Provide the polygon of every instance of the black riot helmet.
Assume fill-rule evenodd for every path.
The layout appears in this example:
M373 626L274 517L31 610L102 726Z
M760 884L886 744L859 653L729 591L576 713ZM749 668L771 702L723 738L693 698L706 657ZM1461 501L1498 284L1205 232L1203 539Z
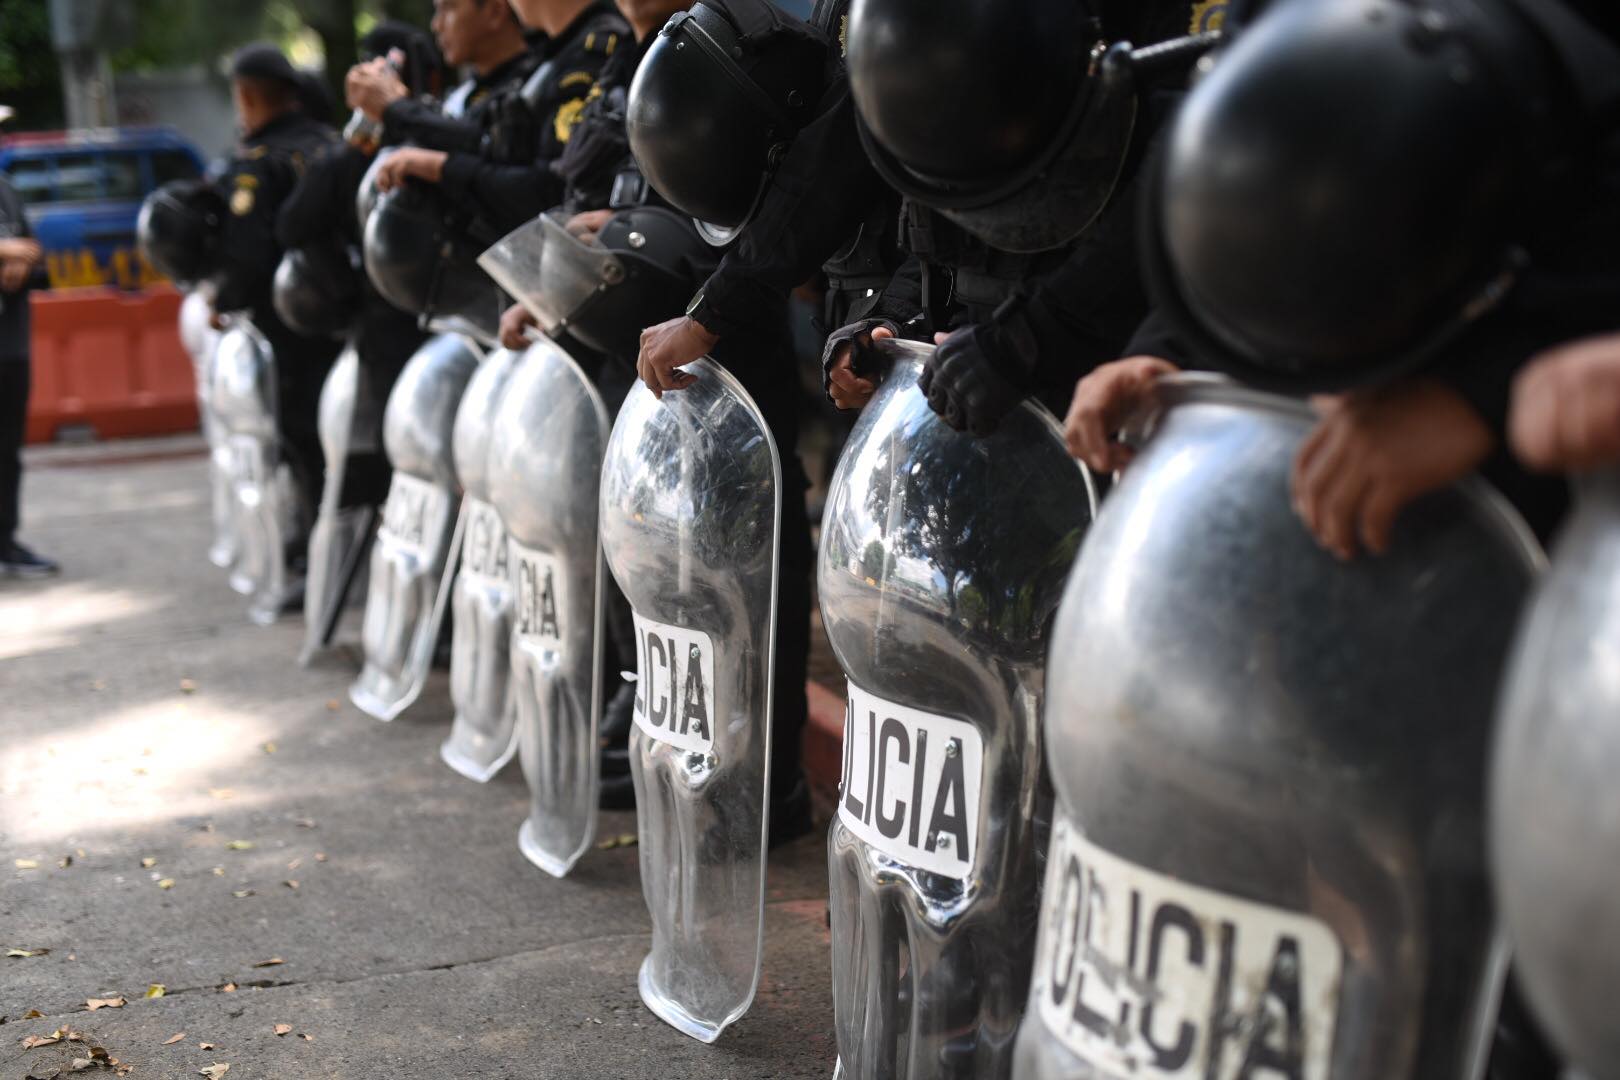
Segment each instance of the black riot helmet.
M215 187L204 180L174 180L157 188L145 200L137 221L137 244L148 262L162 274L183 285L192 285L211 277L219 269L219 244L227 209L224 198Z
M1187 33L1195 21L1189 0L1112 0L1121 13L1117 21L1098 0L855 0L849 17L847 61L862 139L877 170L903 195L937 211L997 249L1024 252L1044 251L1074 239L1103 211L1118 183L1132 144L1138 105L1137 82L1126 73L1104 79L1110 47L1145 46Z
M380 295L400 310L417 316L423 324L459 320L483 338L494 338L502 304L498 288L477 265L477 257L490 241L452 220L450 208L440 188L408 180L401 186L377 196L365 224L363 236L364 265L368 276Z
M356 269L347 249L335 243L291 250L284 255L273 278L272 299L275 311L288 328L305 337L341 338L347 335L359 313L361 302L361 291Z
M1203 359L1247 381L1285 391L1314 392L1385 379L1414 368L1495 303L1513 282L1538 183L1562 156L1560 125L1569 118L1547 43L1514 6L1501 0L1279 0L1263 7L1185 100L1149 178L1143 257L1156 303Z
M796 134L813 116L824 85L827 42L816 29L767 0L701 0L688 11L677 12L662 29L638 67L629 92L626 123L631 150L643 175L655 190L678 209L719 230L737 230L749 219L775 166Z
M717 261L714 249L701 237L692 221L663 207L645 206L617 211L589 241L572 236L560 220L546 214L502 239L479 262L534 315L548 334L567 333L592 349L621 358L635 358L642 329L681 314L697 285L711 273Z

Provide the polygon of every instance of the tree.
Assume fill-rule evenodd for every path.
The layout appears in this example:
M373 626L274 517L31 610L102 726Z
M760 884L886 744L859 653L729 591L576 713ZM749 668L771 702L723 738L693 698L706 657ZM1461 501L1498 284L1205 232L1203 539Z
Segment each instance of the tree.
M40 0L0 0L0 103L16 110L18 127L39 129L59 127L63 121L63 104L59 69L51 38L48 6Z

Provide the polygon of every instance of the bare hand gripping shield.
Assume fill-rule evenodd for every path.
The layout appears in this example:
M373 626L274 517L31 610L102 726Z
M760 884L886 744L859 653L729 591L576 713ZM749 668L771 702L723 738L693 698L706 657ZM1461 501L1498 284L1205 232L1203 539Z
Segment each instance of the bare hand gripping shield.
M610 568L634 611L639 685L629 752L637 802L643 891L653 920L652 949L640 971L641 998L654 1013L687 1035L709 1043L749 1008L757 985L761 958L776 584L780 538L781 467L774 441L757 407L730 372L705 358L690 367L698 382L659 401L639 382L624 402L607 448L601 491L602 544Z
M1316 417L1304 403L1191 376L1163 384L1157 428L1107 499L1074 567L1053 636L1045 723L1049 762L1058 798L1029 1003L1015 1052L1017 1080L1126 1076L1141 1080L1290 1076L1306 1080L1471 1080L1484 1074L1505 955L1491 905L1485 853L1485 768L1498 672L1540 557L1523 523L1484 484L1473 480L1417 501L1402 512L1389 554L1341 563L1316 545L1290 506L1290 467Z
M492 352L469 381L456 416L453 443L456 472L464 491L464 519L461 563L452 592L453 613L450 693L457 710L450 734L441 748L441 758L461 775L483 783L500 771L517 750L511 687L509 639L512 631L513 597L509 576L507 532L500 514L492 503L490 457L495 415L522 354L503 349Z
M380 720L391 720L417 699L427 676L449 592L449 581L460 536L458 511L460 498L452 454L453 425L461 397L481 357L469 339L447 334L432 338L410 359L390 395L384 419L384 447L395 470L370 564L370 580L362 636L366 662L349 695L356 706Z
M596 388L567 353L547 339L524 352L495 416L490 448L490 495L508 531L507 567L515 605L510 655L520 759L530 790L530 812L519 832L519 847L528 859L553 876L564 877L595 840L599 776L598 726L601 712L602 569L597 512L602 459L609 432L608 416Z
M288 578L285 550L290 539L299 534L313 508L304 508L282 458L277 426L276 359L269 341L248 321L239 317L221 336L215 352L211 400L225 434L228 455L225 469L229 482L235 551L230 570L232 588L249 598L249 618L262 625L274 621L288 600L301 588L302 583Z
M1620 983L1620 908L1616 904L1615 822L1620 816L1620 792L1613 780L1620 753L1620 577L1620 477L1612 472L1582 479L1576 509L1554 549L1551 569L1521 629L1501 696L1491 789L1492 864L1506 928L1514 945L1516 975L1541 1023L1570 1064L1595 1079L1620 1076L1620 1031L1615 1023L1614 1002Z
M1090 476L1068 455L1055 419L1037 403L1024 404L988 439L954 432L934 414L916 383L931 348L906 341L881 344L887 372L850 438L830 487L818 571L823 624L848 681L843 777L829 844L834 1004L841 1076L863 1080L1006 1080L1034 951L1037 896L1051 796L1043 794L1040 722L1048 635L1070 565L1096 510Z
M343 492L350 455L380 451L381 420L369 394L362 394L364 372L352 345L340 355L323 385L319 405L319 429L325 465L325 481L320 509L310 536L305 603L305 637L300 659L306 665L327 643L328 627L336 624L339 609L346 603L350 583L358 573L357 563L364 558L374 514L371 506L343 506Z

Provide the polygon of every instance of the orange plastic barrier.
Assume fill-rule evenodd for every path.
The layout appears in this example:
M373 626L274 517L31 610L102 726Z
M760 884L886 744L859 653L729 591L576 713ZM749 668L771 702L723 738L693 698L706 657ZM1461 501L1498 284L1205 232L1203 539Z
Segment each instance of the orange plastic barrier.
M172 286L160 285L138 294L99 288L43 291L32 294L32 384L26 438L29 443L58 439L64 428L88 429L100 439L136 437L194 430L198 425L193 365L179 338L178 318L181 296Z

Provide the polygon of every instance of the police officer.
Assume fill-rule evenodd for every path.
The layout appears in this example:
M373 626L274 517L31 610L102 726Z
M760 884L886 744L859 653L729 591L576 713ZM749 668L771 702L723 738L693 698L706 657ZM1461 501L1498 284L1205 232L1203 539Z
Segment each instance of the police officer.
M828 395L842 408L860 407L875 388L860 372L863 342L899 333L940 343L921 380L932 408L956 429L987 435L1010 409L1032 393L1060 412L1079 376L1115 356L1148 311L1135 257L1137 174L1155 130L1177 100L1187 65L1173 62L1150 68L1132 63L1122 44L1149 45L1208 28L1212 15L1186 2L1139 4L1061 0L1025 5L1013 13L973 0L954 5L952 18L889 1L873 0L858 6L848 34L852 83L866 145L884 178L907 196L902 239L912 255L870 316L831 335L823 360ZM978 43L971 69L955 69L947 43L958 40Z
M9 182L0 177L0 577L47 577L60 571L57 563L28 549L17 541L22 470L20 453L25 431L31 374L30 347L31 326L29 296L43 262L43 250L29 226L20 197Z
M324 251L328 262L346 270L359 289L359 310L353 328L353 340L363 371L362 384L378 416L405 363L427 338L418 327L415 314L402 312L381 297L366 275L353 269L351 252L361 247L361 225L355 214L356 197L376 147L354 139L330 145L308 168L302 181L281 208L277 225L278 240L288 249L306 248ZM384 59L406 87L414 104L442 79L442 62L430 36L407 24L385 21L365 36L361 49L373 59ZM390 475L385 460L368 456L367 460L351 461L345 473L345 506L382 502Z
M319 505L324 469L317 427L319 390L341 346L335 340L303 337L286 326L272 304L272 281L284 251L275 232L278 213L311 162L335 141L336 135L325 119L305 112L309 84L274 45L255 44L238 51L231 66L233 98L243 138L218 185L229 209L223 220L214 306L217 313L246 312L274 349L278 382L277 419L283 452L310 510Z
M476 143L445 141L403 148L384 163L377 176L379 189L386 192L409 178L441 186L450 204L475 214L500 236L558 203L563 193L563 181L548 168L564 149L601 67L623 37L624 24L607 0L517 0L507 15L546 37L527 58L503 61L512 66L499 91L478 99L476 90L469 97L473 116L482 132ZM434 21L448 58L452 51L444 29L451 25L450 13L468 7L492 20L488 7L503 8L500 0L445 0ZM410 131L410 124L390 124L385 116L385 142ZM527 69L521 85L513 87L513 76Z

